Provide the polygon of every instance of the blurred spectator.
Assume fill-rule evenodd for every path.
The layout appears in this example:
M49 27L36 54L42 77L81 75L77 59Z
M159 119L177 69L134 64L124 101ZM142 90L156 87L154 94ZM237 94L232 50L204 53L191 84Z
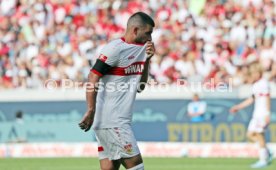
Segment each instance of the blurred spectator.
M188 108L187 113L190 118L191 121L194 122L201 122L205 120L205 115L204 115L206 111L207 105L205 101L200 100L198 94L194 94L192 101L188 104Z
M53 79L59 82L64 78L69 78L75 81L86 81L87 75L94 60L102 46L109 40L120 37L124 31L128 17L134 12L143 11L155 18L156 27L153 33L153 40L157 48L156 54L151 63L151 75L157 82L174 84L179 77L190 82L197 81L205 82L212 78L217 82L230 82L226 80L233 77L235 86L239 86L250 82L246 69L254 62L259 62L271 76L271 81L275 83L275 70L273 64L276 60L276 0L219 0L199 0L195 1L189 0L130 0L84 0L80 1L74 0L39 0L35 1L17 0L0 0L0 88L43 88L43 82L48 79Z

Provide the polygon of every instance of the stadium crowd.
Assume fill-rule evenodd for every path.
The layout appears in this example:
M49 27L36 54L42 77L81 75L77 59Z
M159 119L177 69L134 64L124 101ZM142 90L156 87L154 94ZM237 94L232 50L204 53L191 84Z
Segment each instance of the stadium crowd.
M252 75L255 69L260 65L265 69L267 78L276 83L276 0L142 0L22 0L0 0L0 88L40 88L47 79L53 79L59 81L63 79L70 79L76 81L84 82L101 48L111 39L118 38L123 34L127 19L133 12L143 11L149 14L155 19L156 25L153 35L153 40L156 47L156 53L152 60L150 72L152 78L161 83L174 83L179 79L185 79L189 81L205 82L212 79L216 82L228 82L229 78L233 78L233 85L238 86L252 83Z

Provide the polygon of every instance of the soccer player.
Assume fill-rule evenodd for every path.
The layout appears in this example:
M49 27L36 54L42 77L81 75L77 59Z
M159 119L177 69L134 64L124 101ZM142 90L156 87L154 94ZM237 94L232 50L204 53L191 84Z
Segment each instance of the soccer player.
M201 122L205 120L205 116L204 113L205 115L207 105L205 101L201 100L200 99L198 95L199 94L194 94L193 99L190 103L189 101L188 108L188 115L191 119L192 122Z
M267 166L272 160L272 155L269 151L266 145L265 136L265 131L270 121L270 100L269 83L266 79L262 77L262 71L263 70L259 69L258 70L254 70L253 77L255 81L252 88L253 95L239 104L233 106L230 110L231 113L234 113L250 105L254 102L254 106L253 115L249 124L248 129L247 136L250 141L258 143L260 148L259 149L259 160L255 163L251 165L251 168L261 168Z
M86 91L87 110L79 124L80 128L87 132L92 125L98 144L98 148L101 170L118 170L121 164L128 170L144 170L143 161L135 138L131 127L132 117L132 110L137 91L141 92L145 87L148 77L149 62L155 51L151 36L155 24L151 17L142 12L137 12L128 19L126 32L122 38L111 41L103 48L100 55L92 69L89 75L89 81L90 85L87 86Z

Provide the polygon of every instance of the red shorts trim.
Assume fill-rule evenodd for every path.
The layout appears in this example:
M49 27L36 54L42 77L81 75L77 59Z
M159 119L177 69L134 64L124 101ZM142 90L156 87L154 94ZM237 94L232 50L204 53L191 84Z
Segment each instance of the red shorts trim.
M104 151L104 148L101 146L98 147L98 152L100 152Z

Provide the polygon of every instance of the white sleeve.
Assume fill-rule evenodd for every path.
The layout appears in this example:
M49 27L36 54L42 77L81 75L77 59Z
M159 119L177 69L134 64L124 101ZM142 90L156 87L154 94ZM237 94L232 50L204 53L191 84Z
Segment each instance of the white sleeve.
M268 81L262 80L264 81L261 81L258 85L254 94L258 96L268 96L269 94L269 85Z
M193 107L193 102L190 102L188 105L188 110L187 108L188 112L189 113L193 113L194 112Z
M269 92L270 90L268 81L264 81L261 85L260 92L262 95L269 95Z
M121 46L119 45L118 44L116 41L113 41L105 45L101 51L99 56L98 59L102 61L112 67L116 66L118 64L120 51Z
M204 112L202 113L206 112L206 106L207 106L206 102L202 101L201 101L200 105L199 112Z

